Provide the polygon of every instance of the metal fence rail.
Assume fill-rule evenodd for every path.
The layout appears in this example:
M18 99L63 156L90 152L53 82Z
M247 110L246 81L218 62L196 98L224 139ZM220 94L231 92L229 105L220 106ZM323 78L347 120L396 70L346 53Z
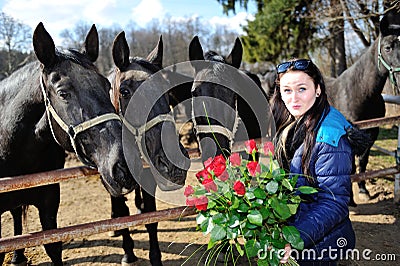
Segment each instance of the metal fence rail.
M179 219L179 218L195 214L195 209L191 207L177 207L158 211L145 213L110 219L76 225L50 230L21 235L0 239L0 253L7 252L23 248L31 247L61 241L67 241L78 237L82 237L101 233L123 229L129 227L137 226L157 222L174 219Z

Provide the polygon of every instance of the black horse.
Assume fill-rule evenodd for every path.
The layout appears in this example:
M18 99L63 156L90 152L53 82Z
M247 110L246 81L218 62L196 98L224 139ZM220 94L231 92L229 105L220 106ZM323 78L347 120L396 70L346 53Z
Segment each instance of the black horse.
M330 78L326 78L326 84L327 92L330 102L343 113L346 118L351 122L371 119L385 116L385 104L381 94L383 90L386 80L389 78L393 86L398 89L400 82L400 13L389 12L380 20L380 34L378 38L354 64L345 71L336 79ZM371 137L370 146L363 155L359 156L358 168L359 172L365 172L371 148L379 133L379 127L365 130ZM360 193L370 196L365 186L365 181L362 181L358 184L360 189Z
M98 169L103 184L111 195L120 196L133 190L137 185L127 166L122 149L122 123L108 97L110 84L106 78L101 75L93 63L97 59L99 46L97 28L93 25L87 36L81 51L71 49L64 51L56 50L53 40L40 22L33 33L33 47L38 60L21 68L0 83L0 103L1 107L0 120L0 177L8 177L63 168L65 160L65 150L75 152L82 162ZM38 208L41 225L43 230L53 229L57 227L57 215L60 199L60 189L59 184L48 185L0 194L0 214L10 209L14 222L14 235L22 234L22 206L33 205ZM62 265L62 242L44 245L47 253L55 265ZM16 250L12 260L13 265L28 261L21 250ZM138 147L134 145L132 153L135 161L141 163ZM140 173L141 168L139 164L135 169L136 173ZM4 254L0 255L0 264L4 259Z
M238 70L241 64L243 49L238 37L230 54L226 58L213 51L204 52L197 36L192 39L189 48L189 57L195 72L192 90L192 107L194 127L199 143L203 163L210 157L221 154L229 156L233 142L272 136L272 131L273 122L268 103L268 97L262 88L258 76L249 72Z
M157 45L146 59L137 57L129 58L130 51L123 31L114 40L112 51L114 63L116 67L109 77L112 84L112 98L113 104L124 116L125 125L128 129L125 140L129 143L137 141L144 160L149 164L150 168L144 169L140 179L136 181L141 185L135 191L135 204L138 210L145 213L156 210L155 193L157 184L161 190L176 190L184 185L190 162L188 153L178 141L174 118L170 112L167 81L163 78L162 69L163 45L161 36ZM152 265L162 265L161 256L157 235L157 223L145 225L149 234L150 250L149 257ZM122 265L129 265L138 260L133 251L134 244L127 228L117 232L123 236L123 248L125 253L122 260ZM129 209L125 203L125 197L111 197L112 209L112 217L119 217L129 215Z

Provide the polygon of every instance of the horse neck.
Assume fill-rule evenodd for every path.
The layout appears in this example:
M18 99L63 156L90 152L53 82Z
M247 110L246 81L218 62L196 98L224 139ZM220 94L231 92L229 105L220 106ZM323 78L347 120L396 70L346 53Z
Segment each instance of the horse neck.
M50 163L42 165L43 161L42 158L46 158L47 154L40 154L46 146L46 153L53 151L59 151L58 146L53 139L50 132L45 114L45 107L39 83L40 73L40 68L38 63L31 63L15 72L0 83L0 107L1 111L0 116L0 132L2 132L0 143L0 176L5 175L16 175L25 172L36 170L49 170L49 166L55 168ZM56 166L61 168L61 153L53 153L51 158L57 161L60 157L60 164ZM20 154L22 148L24 154ZM38 169L38 167L45 167L42 169Z
M12 113L21 115L25 110L27 115L35 111L39 107L44 110L44 103L39 83L40 73L39 62L34 62L27 65L13 73L7 78L0 83L1 106L4 111L9 111Z
M388 72L381 63L379 68L378 65L379 65L378 52L378 41L375 41L361 56L355 63L338 77L335 81L343 80L347 80L349 84L356 84L364 94L371 95L381 94L383 90L386 80L388 76Z

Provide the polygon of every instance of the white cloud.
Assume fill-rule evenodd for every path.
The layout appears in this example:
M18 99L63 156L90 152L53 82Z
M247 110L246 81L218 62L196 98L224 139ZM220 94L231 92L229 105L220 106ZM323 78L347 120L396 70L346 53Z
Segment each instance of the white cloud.
M168 0L60 0L8 0L4 1L0 1L2 11L28 25L34 30L39 22L43 22L45 27L52 37L57 45L61 45L61 40L58 34L65 29L73 29L79 21L83 21L89 24L95 23L98 29L102 27L109 27L114 25L118 25L122 28L132 22L136 23L139 27L146 27L148 23L157 18L161 21L168 16L174 21L198 17L202 23L209 23L211 26L216 25L225 25L231 30L242 33L241 24L246 23L245 19L251 19L254 17L244 12L239 12L234 16L228 17L224 15L210 17L214 14L219 14L218 10L205 9L207 13L201 14L204 10L203 4L197 6L189 1L183 3L177 0L172 1Z
M84 21L91 24L92 23L107 25L111 25L111 18L105 14L112 12L117 0L59 0L55 1L45 0L10 0L4 5L2 11L16 19L17 19L30 26L34 30L39 22L43 22L46 29L53 37L55 39L56 45L60 44L57 40L59 32L65 29L72 29L78 21Z
M225 17L216 16L212 17L209 21L211 25L223 25L227 27L229 29L237 32L241 35L243 33L242 26L247 25L247 21L250 20L254 20L254 16L245 12L240 12L235 15L236 16L230 17L223 16Z
M165 15L163 6L160 0L142 0L137 6L132 9L132 20L136 22L139 26L144 27L153 19L162 19Z

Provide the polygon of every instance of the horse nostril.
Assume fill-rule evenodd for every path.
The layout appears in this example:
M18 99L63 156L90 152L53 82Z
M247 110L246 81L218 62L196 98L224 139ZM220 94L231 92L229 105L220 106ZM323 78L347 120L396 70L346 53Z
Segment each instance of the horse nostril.
M114 165L112 173L114 181L121 185L122 189L122 193L126 194L130 192L136 187L136 183L129 173L127 165L118 162Z

